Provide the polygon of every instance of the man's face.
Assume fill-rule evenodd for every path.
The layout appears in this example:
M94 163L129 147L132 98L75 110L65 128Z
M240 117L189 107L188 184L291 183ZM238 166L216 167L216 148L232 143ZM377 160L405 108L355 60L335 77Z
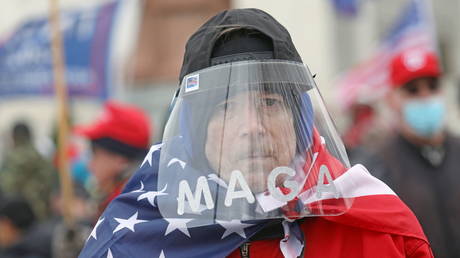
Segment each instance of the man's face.
M403 134L410 137L415 136L427 139L432 138L442 131L442 124L444 108L441 96L441 91L437 78L424 77L413 80L401 87L395 90L389 95L390 105L397 115L399 119L399 129Z
M4 217L0 217L0 249L2 248L6 248L10 246L14 240L16 235L18 234L16 229L12 222L8 218Z
M282 96L276 93L269 93L253 91L239 93L216 106L208 125L205 149L207 158L212 168L224 179L228 182L232 171L240 170L243 174L252 191L256 193L267 190L267 175L275 168L281 166L288 166L294 158L296 147L296 140L293 115Z
M113 183L119 174L126 168L128 163L127 159L117 154L111 152L103 148L96 146L94 146L92 150L92 156L89 162L88 167L90 171L95 177L99 186L109 185Z
M401 112L403 105L408 101L416 99L421 99L440 96L441 92L440 86L437 78L427 77L422 77L424 78L419 78L411 81L400 88L396 92L397 96L396 109Z

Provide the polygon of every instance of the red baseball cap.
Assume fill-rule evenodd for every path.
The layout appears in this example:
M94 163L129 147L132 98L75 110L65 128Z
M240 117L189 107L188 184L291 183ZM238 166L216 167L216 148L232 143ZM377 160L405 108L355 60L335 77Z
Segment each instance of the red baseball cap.
M104 138L108 138L142 150L148 148L150 137L150 121L147 115L140 109L134 106L113 101L109 101L105 103L103 114L93 123L86 126L77 126L74 130L76 134L83 136L91 140L96 140Z
M437 77L441 75L441 72L437 56L432 52L426 50L416 49L405 51L395 56L390 65L390 77L392 86L396 88L404 85L412 80L423 77Z

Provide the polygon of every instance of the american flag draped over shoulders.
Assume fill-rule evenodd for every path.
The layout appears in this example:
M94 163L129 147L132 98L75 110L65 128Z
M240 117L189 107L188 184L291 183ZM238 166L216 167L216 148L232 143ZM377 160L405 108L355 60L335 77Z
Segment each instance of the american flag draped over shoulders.
M168 198L165 200L173 202L177 201L176 197L157 187L161 143L151 147L140 168L130 180L121 195L114 199L98 220L89 237L79 257L221 257L226 257L264 227L268 222L267 220L249 221L232 220L228 221L215 220L214 224L197 226L197 219L164 218L158 208L159 198ZM415 217L387 185L374 177L361 165L356 165L334 179L335 185L342 194L342 198L354 198L353 207L343 215L324 218L334 222L368 230L417 238L426 243L426 239ZM279 243L279 249L284 257L296 257L305 249L306 254L318 247L305 245L305 240L298 221L291 222L283 221L284 237ZM301 201L311 209L329 207L335 209L340 206L327 204L338 200L332 195L326 194L319 200L307 190L298 196ZM314 148L323 154L316 160L325 162L329 156L322 143ZM185 165L178 162L179 169ZM332 238L333 242L343 240ZM211 177L208 181L215 181ZM310 238L317 237L310 234Z
M264 226L264 222L257 223L236 221L222 222L207 226L197 227L188 227L189 219L170 219L162 217L156 203L156 198L167 198L167 195L157 188L157 175L160 150L160 145L153 145L150 150L140 168L127 184L122 194L112 202L98 220L79 257L209 257L225 257L242 244Z

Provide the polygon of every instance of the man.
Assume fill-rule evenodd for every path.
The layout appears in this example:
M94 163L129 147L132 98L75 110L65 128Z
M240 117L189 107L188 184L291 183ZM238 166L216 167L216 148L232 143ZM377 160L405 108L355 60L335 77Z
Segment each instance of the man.
M388 103L394 114L397 122L396 133L393 138L386 141L379 151L381 161L375 171L381 176L383 181L387 183L415 213L429 239L436 257L460 257L460 228L458 222L460 215L460 191L457 185L460 179L459 169L460 161L457 154L460 150L460 140L449 134L445 128L446 107L442 95L442 88L439 81L441 74L436 54L422 50L414 49L402 53L396 56L391 64L392 89L388 97Z
M74 132L85 137L91 141L92 153L91 159L88 163L88 168L96 180L101 199L99 203L99 214L103 211L110 201L116 197L122 190L128 178L131 176L139 161L145 155L150 139L150 123L146 114L138 108L130 105L119 103L114 101L110 101L105 104L102 115L92 124L87 126L78 126Z
M49 204L51 194L53 187L57 182L57 174L50 162L43 157L36 149L33 144L33 136L28 125L24 122L16 122L12 129L12 140L13 144L11 149L6 153L2 167L0 169L0 189L6 194L17 195L21 196L27 200L31 206L39 220L45 220L51 215Z
M51 233L48 229L41 227L36 224L36 218L31 207L26 200L19 198L14 198L7 195L0 204L0 258L7 258L19 257L32 258L51 257Z
M203 25L188 41L180 77L181 85L165 130L162 143L152 146L140 169L127 185L123 193L112 202L99 220L80 257L115 257L120 256L149 257L426 257L432 257L429 245L415 217L387 186L373 177L361 166L348 168L346 154L322 102L311 74L301 60L286 29L268 14L258 9L237 9L219 13Z

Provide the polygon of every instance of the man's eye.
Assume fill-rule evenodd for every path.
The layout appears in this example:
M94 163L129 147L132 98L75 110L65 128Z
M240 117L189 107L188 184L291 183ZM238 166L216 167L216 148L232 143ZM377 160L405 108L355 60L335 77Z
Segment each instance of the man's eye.
M281 101L277 99L273 98L266 98L263 100L263 104L266 106L270 107L272 106L281 104Z
M408 86L407 84L405 88L403 89L407 90L405 91L411 95L416 95L418 92L418 87L414 85L410 84Z

